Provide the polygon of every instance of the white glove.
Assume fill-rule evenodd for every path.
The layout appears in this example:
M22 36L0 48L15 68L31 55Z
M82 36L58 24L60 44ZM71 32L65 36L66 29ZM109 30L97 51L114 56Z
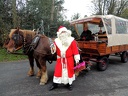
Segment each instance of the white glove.
M79 60L75 60L76 64L76 66L79 62Z

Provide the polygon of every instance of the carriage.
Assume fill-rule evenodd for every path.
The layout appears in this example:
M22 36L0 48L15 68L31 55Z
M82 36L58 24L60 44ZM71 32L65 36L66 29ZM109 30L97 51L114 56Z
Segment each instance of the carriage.
M106 70L109 62L109 55L115 54L120 55L121 59L122 62L126 63L128 60L128 52L127 54L128 46L128 20L118 17L111 15L103 15L105 16L99 15L94 15L96 16L92 16L81 19L75 20L70 22L71 25L73 25L78 35L79 36L83 30L83 28L88 26L88 27L92 32L93 34L91 35L97 38L89 41L82 41L79 39L77 39L78 47L79 47L82 58L86 63L85 65L89 65L90 61L93 61L97 63L97 68L102 71ZM4 46L7 50L7 52L12 53L13 53L22 48L23 52L23 53L27 55L29 60L30 68L28 72L29 77L34 75L34 61L35 59L38 68L37 77L40 77L40 84L43 85L47 83L48 79L48 75L47 70L46 61L49 61L56 60L56 54L52 54L51 51L51 44L55 41L50 38L44 35L38 34L36 32L29 30L22 30L18 28L16 29L12 29L9 35L9 37L5 43ZM97 32L100 30L102 30L102 32Z
M82 18L84 19L79 19L71 21L70 24L75 27L74 28L77 33L77 34L80 38L80 35L82 32L84 28L84 27L88 27L89 31L90 29L92 33L92 36L95 38L92 40L86 41L82 41L78 38L79 39L76 39L78 43L78 47L79 47L81 51L80 52L82 56L82 59L86 61L86 62L91 61L96 62L97 64L97 69L101 71L103 71L107 69L109 61L109 56L112 55L120 55L121 59L122 62L125 63L128 61L128 52L127 54L128 46L128 20L123 18L112 15L93 15L93 16ZM99 32L99 30L101 31L102 29L102 32Z

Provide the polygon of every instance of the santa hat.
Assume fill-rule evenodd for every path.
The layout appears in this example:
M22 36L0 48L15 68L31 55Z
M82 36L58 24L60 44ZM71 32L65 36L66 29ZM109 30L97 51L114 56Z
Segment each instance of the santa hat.
M70 34L71 36L71 31L66 28L67 27L61 26L58 28L57 35L58 35L62 32L64 31Z

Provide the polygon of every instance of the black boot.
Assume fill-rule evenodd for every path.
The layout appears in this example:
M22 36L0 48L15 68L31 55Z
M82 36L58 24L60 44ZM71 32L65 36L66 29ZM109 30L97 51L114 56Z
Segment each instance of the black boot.
M55 89L58 88L58 84L57 83L53 83L49 90L50 91Z
M69 84L66 85L66 86L71 92L73 88L72 85L72 83L71 85Z

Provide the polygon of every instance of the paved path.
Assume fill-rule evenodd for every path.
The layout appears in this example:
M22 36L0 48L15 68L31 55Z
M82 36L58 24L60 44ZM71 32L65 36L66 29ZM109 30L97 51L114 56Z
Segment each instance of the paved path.
M52 64L47 64L48 67L49 79L48 83L46 85L42 86L39 85L39 78L34 77L36 76L30 77L28 77L27 74L29 67L28 61L12 62L0 63L0 96L128 96L128 63L121 63L120 58L118 57L112 57L114 56L110 57L110 63L108 68L106 71L102 71L102 72L97 71L95 64L94 65L91 70L88 73L84 72L83 71L73 84L74 87L72 91L68 91L65 87L61 86L59 88L52 91L48 91L48 90L52 83L52 77L54 69L55 62ZM35 71L37 71L36 65L35 67Z

